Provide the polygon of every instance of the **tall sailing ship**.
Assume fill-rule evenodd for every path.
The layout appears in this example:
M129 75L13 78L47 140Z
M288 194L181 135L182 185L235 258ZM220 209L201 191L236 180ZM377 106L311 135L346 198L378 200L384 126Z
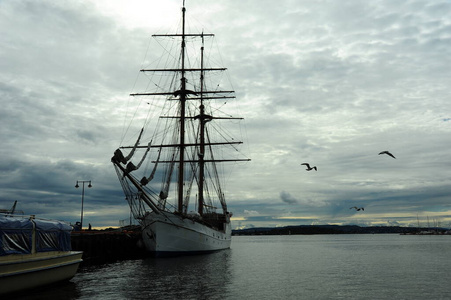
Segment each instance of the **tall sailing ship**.
M234 90L225 86L228 78L225 74L226 69L216 63L208 49L213 49L209 42L214 40L214 35L207 33L187 33L186 10L183 4L182 11L181 32L170 34L157 34L152 36L163 49L163 58L153 59L157 67L140 69L140 73L146 80L144 91L130 94L132 100L136 100L137 107L132 114L132 121L126 124L122 144L114 153L112 161L134 217L141 224L143 241L147 250L157 256L162 256L211 252L229 248L231 244L231 219L232 213L228 211L223 187L224 172L230 175L231 169L240 161L250 161L240 151L242 141L233 138L232 133L240 133L239 129L235 132L224 125L239 126L243 118L223 112L235 98ZM141 83L137 79L136 88ZM141 125L135 126L135 121Z

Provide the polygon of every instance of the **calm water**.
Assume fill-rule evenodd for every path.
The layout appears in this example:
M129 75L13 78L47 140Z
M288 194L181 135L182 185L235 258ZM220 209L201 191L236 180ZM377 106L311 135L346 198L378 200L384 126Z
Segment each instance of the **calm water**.
M377 234L373 235L245 236L233 237L231 249L208 255L188 257L124 261L95 267L82 268L70 283L56 287L49 291L38 291L38 295L23 298L26 299L451 299L451 285L449 279L451 268L451 236L409 236Z

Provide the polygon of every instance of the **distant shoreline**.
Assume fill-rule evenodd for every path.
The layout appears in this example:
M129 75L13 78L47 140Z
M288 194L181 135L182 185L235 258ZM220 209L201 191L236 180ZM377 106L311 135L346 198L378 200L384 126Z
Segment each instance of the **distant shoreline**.
M238 236L239 235L301 235L324 234L379 234L383 233L406 234L419 234L422 232L433 232L437 234L444 234L449 230L445 228L410 227L392 226L375 226L363 227L355 225L300 225L298 226L272 227L273 228L265 227L260 227L236 230L232 230L232 235Z

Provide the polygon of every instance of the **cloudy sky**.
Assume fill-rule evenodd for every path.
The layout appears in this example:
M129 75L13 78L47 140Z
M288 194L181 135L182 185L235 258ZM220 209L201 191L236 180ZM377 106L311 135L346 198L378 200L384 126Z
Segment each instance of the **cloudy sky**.
M200 22L206 30L215 34L245 118L247 155L253 160L242 165L227 185L229 211L234 213L233 228L306 224L400 225L406 226L427 225L451 226L451 102L449 89L451 82L451 2L444 0L307 0L297 1L228 0L222 1L186 0L188 17ZM110 159L119 144L124 125L123 109L149 45L151 34L173 28L179 23L181 1L98 0L66 1L1 0L0 5L0 138L2 143L0 165L0 208L10 208L17 199L19 209L29 214L75 222L80 218L81 190L74 187L77 180L92 180L93 188L85 188L84 224L92 223L94 227L115 226L129 218L129 211ZM303 161L317 166L318 171L305 171ZM377 154L388 149L397 159ZM352 210L352 206L366 207L364 212Z

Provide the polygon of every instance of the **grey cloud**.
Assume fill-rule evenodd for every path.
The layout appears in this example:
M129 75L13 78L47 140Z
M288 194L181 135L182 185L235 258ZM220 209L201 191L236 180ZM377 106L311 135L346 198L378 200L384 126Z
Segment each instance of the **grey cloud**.
M449 124L450 46L448 18L451 6L448 1L392 1L364 2L356 0L342 1L264 2L252 0L218 4L223 13L210 15L204 12L207 1L188 6L189 12L205 21L220 43L223 59L235 86L245 120L250 162L244 167L235 169L228 188L235 195L227 199L229 208L237 218L245 211L258 211L260 216L242 221L241 226L269 224L308 224L314 219L321 223L347 223L351 204L357 203L369 208L364 222L415 222L417 213L447 215L450 173L448 158L451 145ZM0 12L0 137L2 141L0 168L1 205L8 207L16 198L26 212L56 215L70 210L69 219L75 221L80 207L80 191L73 187L78 179L93 180L93 188L88 191L87 206L98 218L95 223L108 222L112 224L128 217L128 209L114 171L109 161L122 136L125 108L137 104L127 97L148 46L148 36L162 28L126 27L97 7L94 1L63 3L51 1L2 1ZM306 159L318 165L318 172L311 174L298 167ZM376 154L384 149L397 153L397 160L386 160ZM372 219L371 214L394 213L404 217ZM148 52L153 57L158 49L151 45ZM164 3L152 7L158 11Z
M281 191L280 193L280 197L283 202L290 204L294 204L298 202L291 194L285 191Z

